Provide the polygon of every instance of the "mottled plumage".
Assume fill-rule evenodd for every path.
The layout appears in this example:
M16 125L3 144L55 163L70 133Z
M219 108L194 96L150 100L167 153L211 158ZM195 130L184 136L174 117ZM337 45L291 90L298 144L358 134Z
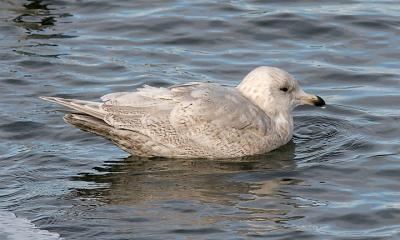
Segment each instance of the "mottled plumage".
M124 92L108 94L102 97L102 103L52 97L41 97L43 99L61 104L78 112L69 114L64 117L65 121L83 130L95 133L110 140L123 149L133 154L143 156L157 156L181 158L226 158L265 153L285 144L293 137L293 121L291 113L294 107L302 103L322 104L323 100L318 97L304 93L299 87L296 81L287 73L280 69L268 67L259 67L248 74L238 87L227 87L216 84L195 82L181 85L172 86L168 88L145 86L134 92Z

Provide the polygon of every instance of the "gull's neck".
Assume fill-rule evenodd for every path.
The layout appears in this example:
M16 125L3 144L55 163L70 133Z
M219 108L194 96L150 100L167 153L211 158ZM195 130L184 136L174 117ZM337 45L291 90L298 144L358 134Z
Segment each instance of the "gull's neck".
M277 134L278 134L284 143L286 143L290 141L290 140L293 136L293 132L294 126L292 113L290 112L283 112L281 113L280 113L276 116L272 118Z
M272 109L269 103L272 102L272 96L268 95L267 95L260 89L264 89L264 87L259 85L255 86L250 86L250 84L246 84L246 81L242 81L236 88L240 93L248 99L254 104L261 108L269 116L275 113L271 112Z
M250 84L245 84L242 82L241 84L236 87L236 88L240 93L240 94L244 96L261 109L271 118L276 118L274 117L281 118L286 118L290 116L291 116L291 110L285 111L285 109L282 109L282 106L276 106L278 105L272 103L274 103L274 97L270 94L266 93L261 89L266 89L262 86L247 86Z
M244 96L266 113L267 116L271 119L274 129L279 136L283 143L287 143L292 138L293 132L293 122L292 109L284 109L280 106L273 104L272 96L265 94L260 91L261 87L250 87L242 83L235 88Z

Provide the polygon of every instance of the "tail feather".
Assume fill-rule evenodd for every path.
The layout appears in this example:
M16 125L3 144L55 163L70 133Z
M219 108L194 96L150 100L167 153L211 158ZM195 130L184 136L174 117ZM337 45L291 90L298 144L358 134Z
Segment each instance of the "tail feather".
M148 137L137 132L126 130L120 129L116 129L98 118L82 114L71 113L64 116L64 120L68 123L84 131L90 132L96 134L105 138L109 140L118 146L125 151L134 155L150 157L153 154L149 154L152 150L152 145L147 144L150 140Z
M67 99L55 97L48 97L42 96L38 98L48 101L56 103L85 114L101 119L103 119L106 114L106 112L102 109L101 108L101 103L94 102L81 100L71 99Z
M71 114L66 114L64 117L64 121L82 130L89 132L91 132L109 139L112 131L114 129L103 121L97 118L83 114L69 113Z

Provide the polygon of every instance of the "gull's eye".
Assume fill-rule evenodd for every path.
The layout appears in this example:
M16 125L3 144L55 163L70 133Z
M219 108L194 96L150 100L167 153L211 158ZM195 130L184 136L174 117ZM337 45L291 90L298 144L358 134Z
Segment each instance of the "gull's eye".
M289 90L287 89L289 88L283 87L279 89L282 90L280 91L287 92Z

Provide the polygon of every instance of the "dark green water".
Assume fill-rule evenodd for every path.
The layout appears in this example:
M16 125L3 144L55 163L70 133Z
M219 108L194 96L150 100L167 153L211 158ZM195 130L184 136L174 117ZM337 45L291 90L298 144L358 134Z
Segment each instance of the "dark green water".
M400 4L396 1L243 1L42 1L1 0L0 5L0 239L9 239L226 239L400 239ZM159 86L194 81L211 81L235 86L250 69L261 65L278 66L288 71L298 79L305 90L322 96L328 103L327 108L300 107L295 112L295 136L291 143L265 156L226 160L200 160L144 159L128 155L102 138L75 129L63 122L61 109L36 97L46 95L95 100L108 92L134 90L144 84Z

